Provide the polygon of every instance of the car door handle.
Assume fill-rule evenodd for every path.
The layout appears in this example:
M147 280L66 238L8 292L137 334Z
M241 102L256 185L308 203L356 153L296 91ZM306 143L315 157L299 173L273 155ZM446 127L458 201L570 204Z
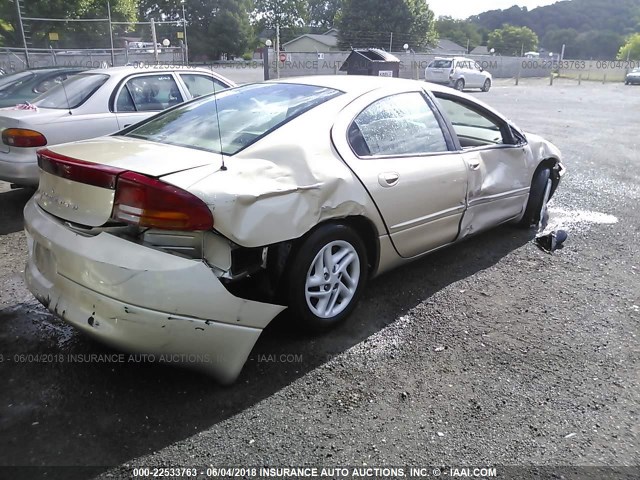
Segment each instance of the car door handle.
M480 166L480 161L478 160L471 160L473 161L469 161L468 163L470 170L478 170Z
M399 179L399 173L395 172L386 172L379 174L378 178L379 184L383 187L389 187L394 186L398 183Z
M131 126L133 124L125 124L123 128L127 128Z

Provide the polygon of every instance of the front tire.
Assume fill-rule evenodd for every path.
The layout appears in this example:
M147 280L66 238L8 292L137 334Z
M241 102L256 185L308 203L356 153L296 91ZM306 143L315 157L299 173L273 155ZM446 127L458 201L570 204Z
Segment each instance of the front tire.
M527 228L537 225L546 214L547 204L550 198L553 187L553 182L551 178L551 170L548 168L540 168L534 175L532 182L528 201L523 218L519 223L520 227Z
M306 329L314 331L322 331L330 329L345 320L356 306L367 279L368 270L366 250L362 241L356 232L345 224L327 224L317 229L305 240L293 258L288 276L288 303L293 321Z
M491 81L490 79L486 79L483 85L482 90L483 92L487 92L490 90L491 86Z

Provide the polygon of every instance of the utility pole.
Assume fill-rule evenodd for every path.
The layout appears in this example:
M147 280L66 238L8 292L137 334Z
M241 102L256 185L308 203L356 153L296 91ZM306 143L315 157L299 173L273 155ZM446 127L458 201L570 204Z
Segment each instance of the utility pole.
M113 31L111 14L110 3L111 2L107 1L108 14L109 24L110 44L111 46L111 66L115 66L115 55L114 50Z
M280 70L279 66L280 60L280 31L279 24L276 24L276 54L275 52L276 60L276 78L280 79Z
M392 52L393 33L394 32L390 32L390 37L389 48L389 52Z
M25 59L27 68L30 68L30 62L27 43L25 34L24 30L24 26L22 18L21 8L20 4L20 0L14 0L16 5L18 18L20 25L21 34L23 42L25 55Z
M182 8L182 21L183 25L184 47L184 56L185 64L188 65L189 63L188 51L187 32L186 22L185 5L185 0L181 0Z
M158 56L157 41L154 18L151 18L150 22L151 26L152 39L153 43L153 47L155 63L157 64L158 62Z

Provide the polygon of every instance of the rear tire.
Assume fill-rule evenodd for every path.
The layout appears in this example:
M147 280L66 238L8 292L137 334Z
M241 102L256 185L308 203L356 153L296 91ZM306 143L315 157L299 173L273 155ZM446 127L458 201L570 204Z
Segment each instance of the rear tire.
M491 86L491 81L490 79L486 79L482 88L483 93L484 92L488 92L490 90Z
M459 79L455 82L454 87L455 89L459 91L463 91L465 84L464 80L463 79Z
M539 223L541 218L545 215L548 201L549 201L553 184L551 177L551 170L548 168L541 168L535 172L532 182L528 202L523 217L518 225L524 228L529 228Z
M292 259L287 279L289 309L293 322L310 331L325 331L344 321L355 308L367 279L368 271L366 249L358 234L348 226L343 224L328 224L322 226L312 233L302 244Z

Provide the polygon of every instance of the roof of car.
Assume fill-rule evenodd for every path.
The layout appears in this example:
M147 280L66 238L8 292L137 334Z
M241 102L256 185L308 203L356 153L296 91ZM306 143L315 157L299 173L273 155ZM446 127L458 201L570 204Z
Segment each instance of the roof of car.
M269 82L294 83L318 86L336 89L349 93L363 93L385 87L390 86L400 86L403 84L409 87L413 87L418 86L436 92L451 92L452 90L445 86L422 81L388 77L349 75L320 75L316 76L291 77L284 79L273 80Z
M115 67L101 68L94 69L87 71L90 73L104 73L112 76L116 75L119 76L125 76L134 73L159 73L171 71L187 71L211 73L216 75L216 73L204 68L187 66L173 65L140 64L140 65L119 66Z
M37 67L11 72L6 72L7 75L17 73L28 72L39 73L43 73L59 71L78 71L87 70L87 67L77 66L49 66L45 67Z
M283 83L300 84L331 88L356 96L365 94L378 89L388 87L396 87L400 89L404 86L409 89L417 87L436 93L443 93L464 99L484 108L499 117L505 118L502 114L486 103L468 94L443 85L417 80L387 77L350 75L320 75L316 76L291 77L283 79L273 80L265 83Z

